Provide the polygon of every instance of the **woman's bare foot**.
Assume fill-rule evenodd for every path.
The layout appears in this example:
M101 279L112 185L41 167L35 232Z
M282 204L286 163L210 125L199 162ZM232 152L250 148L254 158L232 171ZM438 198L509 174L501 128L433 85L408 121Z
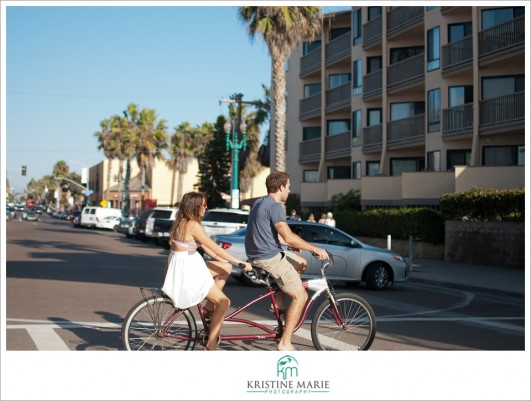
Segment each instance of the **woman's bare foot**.
M296 349L291 343L287 344L280 342L277 348L278 351L296 351Z

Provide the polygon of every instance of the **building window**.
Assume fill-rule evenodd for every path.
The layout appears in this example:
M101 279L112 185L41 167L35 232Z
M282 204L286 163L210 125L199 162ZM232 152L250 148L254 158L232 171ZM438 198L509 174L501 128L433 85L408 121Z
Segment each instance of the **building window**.
M440 151L432 151L427 153L427 164L428 162L427 170L430 171L440 171L441 166L440 163L441 163L440 156Z
M410 47L394 48L390 49L390 65L394 64L414 56L424 53L424 46L416 46L414 47Z
M510 7L508 8L504 8L490 9L482 10L482 30L484 30L494 26L521 16L525 14L525 7Z
M318 182L318 170L303 170L303 181L307 183L311 183Z
M350 125L350 121L351 120L348 119L344 120L328 120L327 123L327 134L328 136L332 136L342 134L346 132L350 132L351 130Z
M428 35L427 42L427 70L431 71L439 68L440 64L440 35L439 31L440 31L439 27L435 27L435 28L428 30L427 37Z
M340 74L329 74L329 82L328 89L333 89L337 87L347 83L350 82L351 78L351 74L349 73L342 73Z
M525 148L522 144L521 146L485 146L483 149L483 166L493 166L524 165Z
M371 21L381 16L382 14L382 7L380 6L373 6L371 7L367 7L368 15L368 21Z
M468 85L466 86L457 86L448 88L448 106L451 107L459 106L473 102L473 85Z
M425 113L425 107L424 102L405 102L401 103L392 103L390 110L390 120L394 121L415 116L416 115Z
M353 179L361 179L361 162L359 161L355 162L353 162L352 167Z
M378 176L379 174L380 166L380 162L378 161L367 161L366 164L366 171L367 171L366 175L369 176Z
M471 154L471 149L458 150L454 149L455 150L447 150L447 170L453 171L456 166L462 166L470 164Z
M304 98L307 98L313 95L321 93L321 84L319 83L315 83L313 84L308 84L304 85Z
M493 98L505 95L513 94L517 92L523 91L525 88L524 84L525 80L524 75L518 75L514 76L488 77L482 79L482 99L484 100Z
M350 166L331 166L327 168L328 177L326 177L330 180L337 179L350 179L351 177L351 170Z
M362 34L361 13L361 9L358 9L352 13L352 24L353 44L354 46L360 44L362 41Z
M462 39L471 35L472 33L472 22L464 22L462 23L448 24L448 44Z
M330 31L329 37L329 41L331 41L348 32L350 32L350 28L346 27L342 27L344 28L332 28Z
M390 158L390 176L399 176L403 174L401 173L408 172L416 172L423 171L425 166L424 167L425 161L423 157L414 158L416 157L409 158Z
M440 129L441 102L440 95L440 88L428 91L428 132L432 132L439 131Z
M426 11L430 11L438 7L436 6L427 6L426 9Z
M367 127L382 124L382 109L380 108L369 108L371 109L367 109Z
M374 56L372 57L367 57L367 74L374 73L372 72L380 71L382 68L382 57L380 56Z
M361 110L357 110L352 112L352 146L358 146L361 144L362 128L362 112Z
M353 62L353 95L360 95L362 92L362 61L363 60L359 59Z
M304 42L303 45L303 55L305 55L313 51L321 48L321 40L315 40L311 42Z
M313 126L311 127L303 127L303 141L320 138L321 136L321 127L319 126Z

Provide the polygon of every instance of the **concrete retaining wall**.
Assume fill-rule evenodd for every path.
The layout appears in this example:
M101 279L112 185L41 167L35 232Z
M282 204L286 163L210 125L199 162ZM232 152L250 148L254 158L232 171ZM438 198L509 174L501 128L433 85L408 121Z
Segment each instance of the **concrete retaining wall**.
M445 253L444 257L445 261L516 268L524 269L525 261L525 223L497 222L479 222L447 221L445 227Z

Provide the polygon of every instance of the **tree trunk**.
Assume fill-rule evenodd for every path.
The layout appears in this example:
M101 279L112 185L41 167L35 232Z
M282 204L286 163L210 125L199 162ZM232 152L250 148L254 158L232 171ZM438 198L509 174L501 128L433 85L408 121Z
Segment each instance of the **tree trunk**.
M286 81L284 61L283 57L278 56L276 57L272 57L272 70L274 105L274 114L275 118L274 127L275 149L275 171L286 172L285 151L285 127L286 117L285 113L286 109L286 101L285 97L286 85Z

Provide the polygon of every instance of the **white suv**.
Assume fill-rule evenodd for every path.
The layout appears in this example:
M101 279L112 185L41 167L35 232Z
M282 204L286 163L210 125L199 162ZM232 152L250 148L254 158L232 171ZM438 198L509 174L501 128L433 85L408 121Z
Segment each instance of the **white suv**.
M249 212L247 211L236 209L228 209L218 208L216 209L212 209L207 211L202 220L202 225L206 232L209 236L217 234L228 234L234 231L247 226Z

